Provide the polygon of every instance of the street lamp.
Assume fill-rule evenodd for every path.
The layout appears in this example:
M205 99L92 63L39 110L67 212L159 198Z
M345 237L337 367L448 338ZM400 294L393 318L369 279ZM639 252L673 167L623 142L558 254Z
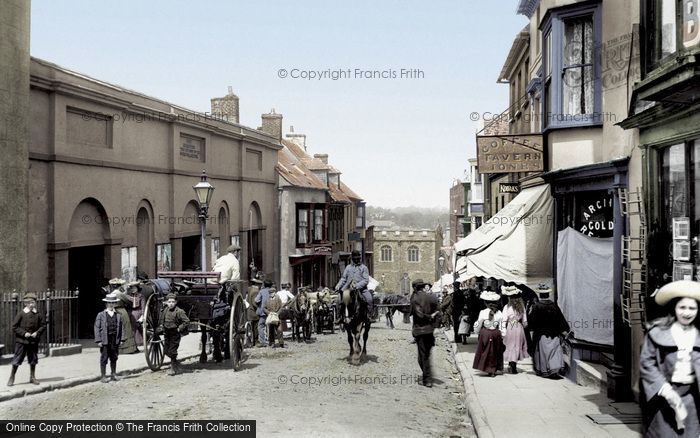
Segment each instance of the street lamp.
M445 259L442 255L438 259L440 270L439 274L440 276L440 291L442 294L443 286L443 270Z
M208 216L208 210L210 201L213 194L214 188L209 182L205 170L203 171L200 182L193 186L199 205L200 234L200 264L202 273L206 271L206 241L205 234L206 220Z

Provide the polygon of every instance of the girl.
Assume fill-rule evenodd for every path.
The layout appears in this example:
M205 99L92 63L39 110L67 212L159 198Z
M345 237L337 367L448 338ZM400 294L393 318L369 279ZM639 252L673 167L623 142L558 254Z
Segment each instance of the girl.
M527 350L527 346L524 329L527 325L527 320L524 303L521 297L522 291L514 286L502 287L502 294L509 297L509 301L503 311L503 328L505 348L504 360L509 362L510 374L517 374L516 363L520 360L529 357Z
M494 377L496 372L503 370L503 357L504 349L501 331L502 315L498 308L498 303L500 300L500 295L491 291L486 291L480 294L480 298L486 302L487 307L480 312L478 319L474 327L478 337L477 347L473 365L473 368L486 372L490 377Z

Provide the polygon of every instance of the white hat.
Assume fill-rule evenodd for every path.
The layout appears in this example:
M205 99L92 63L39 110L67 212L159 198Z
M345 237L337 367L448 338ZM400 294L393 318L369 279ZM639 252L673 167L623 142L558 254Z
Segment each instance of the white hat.
M109 284L112 285L122 285L126 283L126 280L125 280L121 278L113 278L109 280Z
M113 292L108 294L101 300L104 302L111 303L115 303L119 301L117 297L117 296L116 292Z
M485 291L480 294L480 299L484 300L485 301L499 301L501 297L496 293L492 291Z
M510 296L517 295L522 293L522 291L515 286L502 286L501 289L502 294L506 296Z
M654 295L656 303L660 305L664 305L675 298L690 298L700 302L700 282L685 280L668 283L661 288Z

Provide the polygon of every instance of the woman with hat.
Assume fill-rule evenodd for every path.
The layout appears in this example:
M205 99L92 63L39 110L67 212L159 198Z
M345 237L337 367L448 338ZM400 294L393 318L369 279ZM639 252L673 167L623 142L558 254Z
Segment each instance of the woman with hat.
M645 436L652 437L700 437L700 428L697 410L699 406L698 379L700 372L700 340L697 315L700 298L700 283L692 281L677 281L668 284L659 289L655 296L656 303L666 308L668 316L653 321L646 336L640 358L640 376L646 403L643 405Z
M560 378L559 373L564 367L562 343L561 338L569 332L570 326L556 303L550 299L551 288L541 284L536 291L539 297L539 301L533 305L528 316L529 329L533 334L532 338L534 345L533 366L537 375L550 378Z
M95 341L100 349L100 363L101 379L102 383L106 383L110 381L106 376L106 366L108 361L110 362L111 376L111 380L115 381L119 380L116 374L116 363L118 359L119 347L123 339L123 335L122 316L115 309L115 305L118 301L116 292L112 292L101 300L106 303L106 308L97 315L94 326Z
M133 304L131 297L121 288L113 290L117 299L114 306L115 309L120 315L123 327L123 341L119 348L119 354L130 354L140 352L135 341L134 330L136 327L132 326L131 318L127 309L127 308L131 309ZM138 288L140 281L133 281L126 284L127 289Z
M35 376L35 369L38 362L38 346L40 338L46 327L44 315L39 312L36 307L37 296L32 293L27 293L23 298L24 308L18 313L13 321L12 328L15 335L15 343L14 356L12 360L12 371L6 386L13 386L17 370L24 360L26 355L30 368L30 383L38 385L39 383Z
M472 368L488 373L489 377L494 377L497 371L503 371L503 356L504 350L502 334L500 330L502 322L502 314L498 308L498 304L501 297L496 293L492 291L485 291L480 294L480 299L486 302L487 307L480 312L474 328L478 336L477 347Z
M503 313L503 323L504 341L505 347L504 360L508 362L511 374L517 374L517 370L516 365L518 361L529 357L527 350L527 345L524 328L527 326L527 318L525 310L525 305L521 297L522 291L515 286L505 286L501 288L503 296L508 297L509 301L504 308Z

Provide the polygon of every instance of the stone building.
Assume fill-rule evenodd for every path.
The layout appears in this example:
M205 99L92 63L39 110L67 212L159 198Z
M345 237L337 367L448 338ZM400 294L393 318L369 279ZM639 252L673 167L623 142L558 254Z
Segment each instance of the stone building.
M408 273L409 278L413 280L420 278L433 283L438 277L439 268L438 261L443 240L443 233L440 226L435 230L419 230L397 229L392 230L380 229L374 229L373 234L374 241L373 248L373 267L374 277L380 284L383 290L389 292L398 292L401 287L401 279L404 273Z
M273 239L277 218L277 198L275 168L281 132L264 123L266 133L224 120L230 116L216 118L77 73L39 59L31 59L31 121L28 166L29 170L27 256L32 261L27 283L28 289L60 288L80 288L81 336L90 336L95 312L102 306L99 288L110 278L143 272L153 278L158 270L198 269L201 251L205 252L208 266L233 241L242 246L241 277L247 278L250 264L275 276L276 246ZM206 229L206 246L201 249L197 202L192 186L198 182L204 168L214 188Z

